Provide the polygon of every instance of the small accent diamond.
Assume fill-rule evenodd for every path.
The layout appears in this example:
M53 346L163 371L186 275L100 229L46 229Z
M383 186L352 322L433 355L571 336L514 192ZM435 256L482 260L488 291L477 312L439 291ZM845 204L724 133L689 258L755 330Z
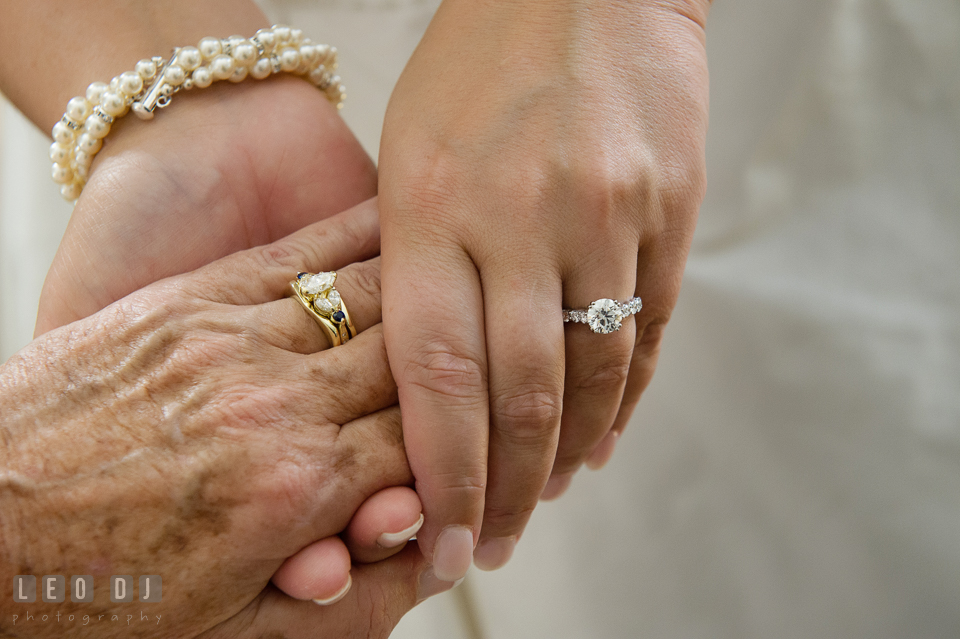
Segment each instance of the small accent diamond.
M326 315L330 314L333 310L333 307L328 300L324 297L320 296L313 300L314 308L320 313Z
M610 299L601 299L592 303L587 311L587 322L593 332L598 333L605 334L617 331L621 328L621 324L623 317L623 311L619 303Z
M642 306L641 300L637 297L633 297L622 305L624 315L632 315L637 313L641 310Z
M341 303L341 299L340 295L338 291L334 289L329 292L326 297L328 301L331 305L331 311L339 309Z

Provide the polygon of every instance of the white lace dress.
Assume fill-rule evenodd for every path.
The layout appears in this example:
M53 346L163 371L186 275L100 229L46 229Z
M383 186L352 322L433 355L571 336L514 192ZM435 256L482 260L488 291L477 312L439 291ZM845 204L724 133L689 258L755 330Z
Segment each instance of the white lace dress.
M443 595L412 611L393 635L402 638L576 639L653 637L836 638L960 637L960 5L954 0L741 0L714 4L709 27L712 96L708 162L710 185L678 307L667 336L658 373L610 466L600 473L582 472L564 499L539 507L512 562L498 573L471 573L460 596ZM50 181L45 141L6 107L0 123L0 352L6 357L29 339L41 280L68 215ZM340 48L349 97L344 115L374 157L387 96L434 9L434 2L276 1L264 4L270 14Z

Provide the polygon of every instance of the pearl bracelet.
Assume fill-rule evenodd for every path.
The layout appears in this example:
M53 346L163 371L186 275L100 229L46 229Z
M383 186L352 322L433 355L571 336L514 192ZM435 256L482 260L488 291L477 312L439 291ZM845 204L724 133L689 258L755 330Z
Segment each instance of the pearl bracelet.
M68 201L77 200L86 182L91 164L115 120L131 110L143 120L153 119L155 109L168 106L173 95L183 89L206 88L219 79L239 83L250 76L258 80L283 72L304 76L322 91L330 102L340 108L346 93L339 77L333 73L337 65L337 50L327 45L314 44L298 29L275 25L268 29L260 29L250 40L236 35L223 40L206 36L194 47L175 48L169 59L158 57L140 60L133 71L127 71L112 79L110 83L94 82L88 86L85 95L72 98L67 105L66 113L52 129L53 143L50 148L53 181L61 185L61 195Z

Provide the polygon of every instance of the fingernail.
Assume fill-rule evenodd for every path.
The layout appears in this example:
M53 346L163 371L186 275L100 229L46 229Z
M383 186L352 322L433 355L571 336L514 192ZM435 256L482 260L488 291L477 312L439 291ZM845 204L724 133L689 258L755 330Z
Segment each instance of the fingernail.
M399 532L393 533L382 533L377 540L377 544L381 547L387 549L394 548L403 544L410 540L420 529L424 521L424 517L422 513L417 522L413 525Z
M559 475L552 475L549 479L540 497L544 501L550 501L559 498L567 489L572 481L573 473L568 473Z
M433 567L437 578L445 581L454 582L464 577L472 562L473 546L473 533L469 527L453 525L445 528L440 534L435 545L433 557Z
M620 435L618 431L610 430L607 434L594 449L587 458L585 464L592 470L598 470L604 467L609 461L613 454Z
M326 599L312 599L317 604L323 606L327 606L335 603L341 600L348 593L352 586L352 577L348 572L348 578L346 583L341 590L331 597Z
M480 569L486 571L490 571L498 569L505 565L511 558L516 545L516 536L493 538L481 540L474 552L474 564Z
M463 579L455 581L445 581L437 578L433 567L428 567L420 576L418 583L417 604L428 598L450 590L461 583Z

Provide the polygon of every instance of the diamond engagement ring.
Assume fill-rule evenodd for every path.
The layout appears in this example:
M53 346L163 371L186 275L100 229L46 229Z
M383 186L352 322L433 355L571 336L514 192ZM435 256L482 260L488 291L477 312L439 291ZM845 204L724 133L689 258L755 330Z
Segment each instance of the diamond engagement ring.
M621 328L623 319L640 311L642 307L641 297L633 297L624 302L604 298L595 301L586 309L563 309L563 322L586 323L594 333L605 334L617 331Z
M342 298L334 285L337 277L337 272L324 272L316 274L301 272L290 284L295 298L321 327L333 346L339 346L355 336L356 332Z

